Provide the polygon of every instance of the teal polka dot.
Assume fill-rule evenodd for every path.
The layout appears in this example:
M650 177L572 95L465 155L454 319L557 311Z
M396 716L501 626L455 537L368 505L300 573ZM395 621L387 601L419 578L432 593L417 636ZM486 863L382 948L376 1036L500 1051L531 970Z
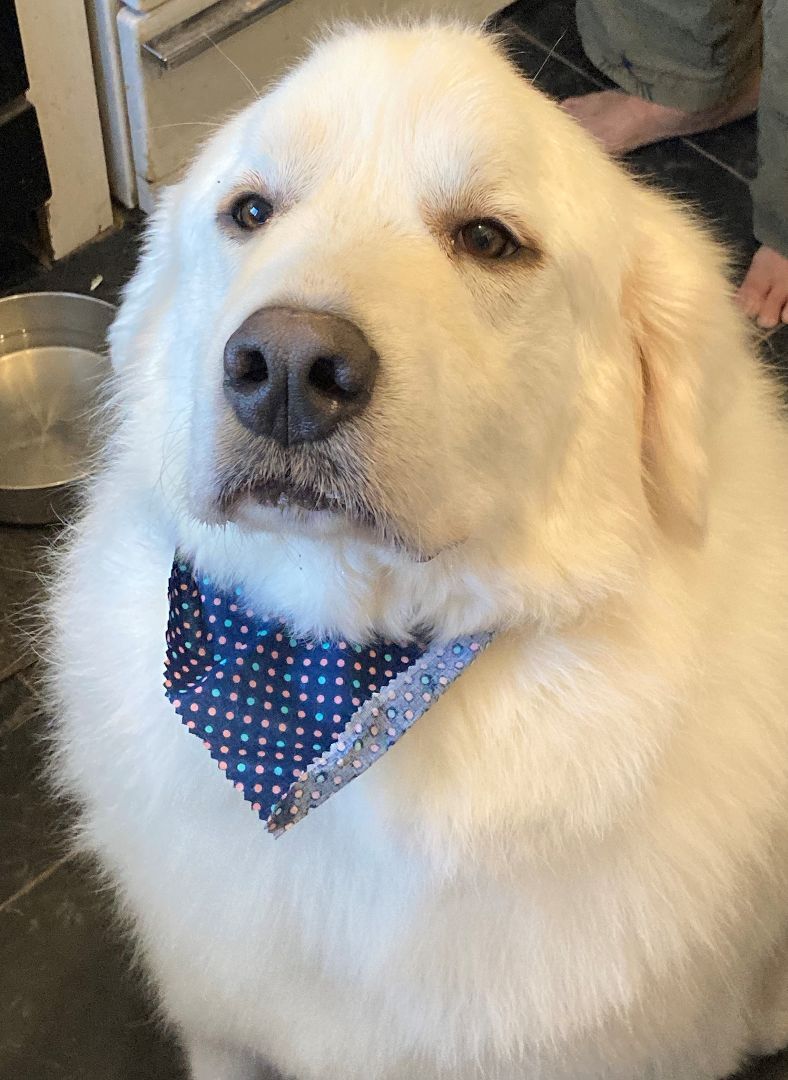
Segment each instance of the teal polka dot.
M251 666L253 671L257 672L260 670L260 666L258 662L253 662Z
M322 722L324 718L324 714L321 712L316 712L315 714L315 718L318 722Z
M248 742L249 740L249 735L245 732L241 734L240 738L242 742Z
M273 770L274 774L278 776L282 776L283 774L283 770L281 766L276 766Z
M209 734L213 734L214 729L212 725L205 725L204 729L205 733Z
M320 685L324 685L326 682L326 677L322 675L318 677L317 681Z
M254 697L247 697L246 702L248 706L252 706L255 704L256 700Z
M243 763L239 763L237 766L237 771L240 772L244 772L246 769L246 765Z
M285 673L284 677L284 681L289 683L292 679L292 677L290 673Z
M221 691L217 688L213 688L211 692L213 697L217 698L221 696Z
M281 706L281 710L280 710L282 714L288 714L289 710L288 706Z

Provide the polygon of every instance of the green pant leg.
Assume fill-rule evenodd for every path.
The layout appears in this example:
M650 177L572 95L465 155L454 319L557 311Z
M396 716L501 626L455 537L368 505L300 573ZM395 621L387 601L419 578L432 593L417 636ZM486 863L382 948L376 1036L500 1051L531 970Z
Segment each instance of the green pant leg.
M703 109L726 102L736 96L760 66L762 33L759 0L577 0L577 22L586 53L595 65L627 92L663 104L691 111ZM788 0L774 0L778 7Z
M752 185L754 209L754 233L758 240L788 257L788 0L765 0L763 9L764 37L763 71L758 112L758 174Z

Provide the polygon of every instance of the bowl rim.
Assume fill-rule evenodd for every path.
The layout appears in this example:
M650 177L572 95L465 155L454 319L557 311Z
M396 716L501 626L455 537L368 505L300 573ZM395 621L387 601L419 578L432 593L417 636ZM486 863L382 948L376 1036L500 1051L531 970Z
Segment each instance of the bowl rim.
M0 305L10 300L40 299L46 297L57 296L63 298L79 300L86 300L103 306L113 311L118 311L118 305L91 294L59 290L38 290L6 294L0 297Z

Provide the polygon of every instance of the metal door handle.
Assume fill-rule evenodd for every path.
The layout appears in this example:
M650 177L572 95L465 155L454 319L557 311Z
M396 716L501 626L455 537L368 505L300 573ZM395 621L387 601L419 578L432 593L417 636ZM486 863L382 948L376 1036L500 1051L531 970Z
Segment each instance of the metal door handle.
M220 42L244 29L260 18L291 2L291 0L218 0L211 6L145 42L142 47L144 51L165 69L170 70L179 66Z

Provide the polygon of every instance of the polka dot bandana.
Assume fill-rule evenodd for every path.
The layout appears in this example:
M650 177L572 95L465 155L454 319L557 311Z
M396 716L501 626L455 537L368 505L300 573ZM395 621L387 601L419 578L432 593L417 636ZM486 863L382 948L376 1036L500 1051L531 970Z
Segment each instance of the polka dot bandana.
M229 594L218 590L208 577L197 575L186 562L175 559L169 585L170 613L166 636L165 692L185 726L200 740L223 772L277 837L380 758L489 644L492 634L461 638L442 646L388 643L361 644L296 639L279 621L259 619L238 588Z

